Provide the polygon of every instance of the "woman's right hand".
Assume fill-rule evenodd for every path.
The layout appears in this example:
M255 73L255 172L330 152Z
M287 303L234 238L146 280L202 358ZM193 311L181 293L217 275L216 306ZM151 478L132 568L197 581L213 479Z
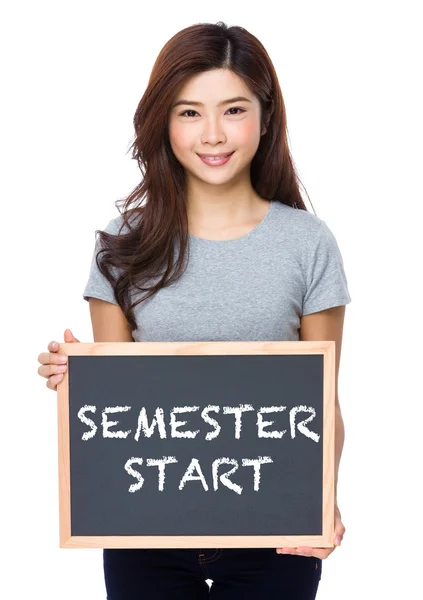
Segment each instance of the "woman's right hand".
M57 342L53 341L49 343L48 348L49 352L44 352L38 355L38 360L41 365L38 369L38 374L47 379L46 386L56 392L58 383L62 380L63 375L67 368L68 355L58 354L59 346ZM66 329L64 333L64 343L79 343L79 340L75 338L70 330Z

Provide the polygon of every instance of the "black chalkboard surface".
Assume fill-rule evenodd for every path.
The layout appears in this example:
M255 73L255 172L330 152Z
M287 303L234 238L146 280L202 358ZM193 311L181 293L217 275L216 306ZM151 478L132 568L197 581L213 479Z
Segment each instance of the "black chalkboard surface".
M68 371L58 390L59 414L59 474L61 547L270 547L306 545L324 547L332 546L334 475L334 342L319 342L184 342L61 344L60 352L68 354Z

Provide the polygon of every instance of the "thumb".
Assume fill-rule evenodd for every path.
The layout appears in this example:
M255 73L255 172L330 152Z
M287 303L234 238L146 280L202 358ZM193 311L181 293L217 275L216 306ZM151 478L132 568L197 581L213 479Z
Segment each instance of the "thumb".
M335 528L334 526L335 532L335 544L336 546L340 545L343 539L346 529L340 517L340 515L336 515L335 520Z
M66 329L64 333L64 339L65 343L78 342L79 344L79 340L73 336L73 335L70 329Z

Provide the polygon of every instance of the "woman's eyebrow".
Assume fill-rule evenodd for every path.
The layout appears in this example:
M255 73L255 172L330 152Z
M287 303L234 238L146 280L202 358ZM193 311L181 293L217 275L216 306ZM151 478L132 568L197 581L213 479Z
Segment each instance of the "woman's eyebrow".
M242 96L238 96L236 97L224 100L220 102L219 102L217 106L221 106L223 105L241 101L246 102L250 102L252 101ZM204 104L200 102L196 101L192 101L184 99L182 99L173 104L172 108L176 108L174 107L181 105L185 105L204 106Z

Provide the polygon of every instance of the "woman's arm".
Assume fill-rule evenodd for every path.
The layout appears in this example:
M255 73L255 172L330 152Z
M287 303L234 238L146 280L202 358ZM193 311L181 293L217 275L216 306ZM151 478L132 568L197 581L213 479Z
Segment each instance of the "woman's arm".
M345 432L338 395L338 377L340 361L345 310L345 305L342 305L318 312L301 316L300 341L335 341L336 347L335 390L335 499L337 502L337 492L338 474L340 461L344 443Z
M91 320L93 332L94 342L131 342L133 341L131 328L124 315L119 305L102 300L93 297L89 297L89 304Z

